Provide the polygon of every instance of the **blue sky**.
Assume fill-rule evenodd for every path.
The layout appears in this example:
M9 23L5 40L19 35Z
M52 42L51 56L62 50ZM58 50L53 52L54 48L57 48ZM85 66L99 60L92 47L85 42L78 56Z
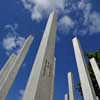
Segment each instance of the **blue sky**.
M72 43L72 39L76 34L80 40L80 42L82 46L84 52L89 51L95 51L100 48L99 41L100 43L100 1L98 0L0 0L0 68L3 68L2 67L9 57L13 52L17 53L19 51L23 44L27 36L28 37L31 33L34 37L34 40L32 44L24 62L9 93L7 99L8 100L21 100L29 75L32 68L32 65L36 56L36 55L43 33L49 15L52 10L56 10L58 14L58 22L57 35L56 44L55 55L57 60L56 65L55 87L55 95L54 93L55 100L64 100L64 93L68 93L68 89L67 74L69 71L73 72L75 85L76 87L79 78L78 77L77 69ZM81 100L81 99L78 92L76 90L75 94L76 93L77 100Z

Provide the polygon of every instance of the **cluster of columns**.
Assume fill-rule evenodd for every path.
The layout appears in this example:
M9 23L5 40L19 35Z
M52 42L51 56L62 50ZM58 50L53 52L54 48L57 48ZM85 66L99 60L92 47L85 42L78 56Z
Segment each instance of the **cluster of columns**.
M20 50L18 55L14 54L12 54L2 69L1 68L0 75L0 100L6 100L6 98L11 87L14 81L21 66L28 51L31 44L33 40L33 37L30 35L26 40L21 50Z
M32 69L27 85L25 91L23 98L23 100L53 100L54 89L54 85L55 67L55 63L56 61L54 55L55 44L56 36L57 21L57 17L55 12L52 12L50 15L46 28L44 32L43 38L42 38L40 46L34 63ZM0 72L0 100L6 100L7 95L14 81L21 66L23 62L31 44L33 40L33 37L30 35L26 40L23 46L18 55L14 54L12 54ZM82 89L84 100L98 100L94 91L94 90L90 77L87 67L84 57L84 55L80 45L79 41L76 36L72 41L74 49L77 66L78 71L80 79ZM68 75L68 79L69 93L67 94L65 94L65 100L76 100L75 96L74 87L73 75L72 72L69 72ZM95 59L93 57L90 61L92 67L99 87L100 89L100 71Z
M23 100L53 100L54 98L54 83L55 69L56 59L54 55L55 47L56 34L57 24L57 16L55 12L52 12L49 17L43 37L41 41L37 55L34 63L32 69L28 82L28 83L26 87L25 92L23 96ZM28 51L31 44L33 40L33 37L30 35L26 40L22 48L18 54L19 55L13 54L12 54L0 72L0 100L6 100L6 98L11 87L14 81L21 66Z
M83 92L83 96L84 100L99 100L97 96L96 98L96 96L93 86L89 73L87 67L84 57L84 55L80 45L79 41L77 37L73 38L72 42L73 44L75 55L77 66L80 80L81 84L82 92ZM68 80L69 90L69 94L65 94L65 100L75 100L74 88L73 81L73 76L71 72L69 72L68 75ZM100 71L95 59L93 57L91 60L90 58L90 63L92 67L94 73L99 87L100 89Z

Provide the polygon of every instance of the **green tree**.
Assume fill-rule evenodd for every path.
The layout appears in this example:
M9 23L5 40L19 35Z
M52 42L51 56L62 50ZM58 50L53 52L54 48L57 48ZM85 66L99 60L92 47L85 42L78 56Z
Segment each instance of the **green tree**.
M88 67L89 72L92 82L96 95L97 96L98 96L100 100L100 90L97 83L96 79L91 66L90 62L88 61L87 67ZM100 69L100 50L95 51L97 52L86 52L85 55L88 59L90 59L94 57ZM77 86L78 91L80 92L81 96L83 96L82 91L82 90L81 86L80 81Z

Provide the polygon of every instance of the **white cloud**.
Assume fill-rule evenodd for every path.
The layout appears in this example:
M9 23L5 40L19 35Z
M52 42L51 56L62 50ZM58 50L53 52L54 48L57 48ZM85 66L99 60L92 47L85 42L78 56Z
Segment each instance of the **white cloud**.
M89 17L89 16L91 13L91 8L92 8L90 3L88 3L85 5L85 9L83 9L84 17L84 24L87 24Z
M18 24L15 23L14 25L9 25L11 24L4 25L6 26L3 28L7 29L11 34L12 32L14 36L15 35L17 34L15 30L18 28Z
M65 4L65 0L21 0L25 8L31 12L31 17L33 20L37 20L38 21L42 19L44 15L45 17L45 14L48 14L53 10L61 11L64 10Z
M83 12L84 18L84 25L87 24L89 18L90 12L91 14L92 5L88 0L84 1L86 0L80 0L82 1L78 2L78 8Z
M78 2L78 6L80 9L84 9L86 4L85 4L84 0L82 0Z
M6 37L3 38L2 44L5 50L6 50L6 54L8 55L13 52L18 53L20 49L23 45L25 40L25 38L20 36L19 35L16 31L14 27L11 25L6 25L5 28L10 30L7 30L8 32L6 36Z
M58 26L61 26L57 28L59 29L57 30L59 30L63 33L68 33L71 28L76 28L73 30L77 30L77 34L81 35L85 35L90 34L97 32L100 32L100 27L99 29L100 24L99 17L100 19L100 14L95 13L93 10L92 6L93 6L91 1L89 0L85 0L75 1L75 2L72 0L20 0L22 1L25 8L29 11L30 11L32 20L40 21L41 20L46 16L49 15L50 12L55 9L57 11L62 15L63 15L63 17L59 19ZM68 15L70 15L70 14L76 15L71 17L73 17L73 21ZM79 16L79 20L78 18Z
M24 43L25 39L24 37L19 36L17 37L15 43L16 41L16 46L19 46L21 48Z
M89 25L90 23L89 27L90 33L96 33L100 32L100 13L94 12L92 12L89 17Z
M32 20L35 20L40 21L42 18L42 14L37 6L35 6L31 13L32 13L31 16Z
M3 39L3 45L6 50L11 50L16 47L15 38L16 37L7 37Z
M74 23L72 19L68 16L66 15L67 16L62 17L59 21L58 25L59 29L61 32L65 32L68 33L70 29L74 27Z
M82 32L83 33L85 32L88 33L86 32L87 30L89 35L90 34L96 33L100 32L100 13L97 12L93 10L92 5L92 3L87 0L88 1L81 0L78 5L79 6L79 10L80 8L83 12L84 20L83 26L84 25L88 28L86 29L86 28L83 30L78 30ZM85 33L85 35L86 35L86 34ZM85 30L85 31L84 31L84 30Z
M100 31L100 13L93 10L92 5L92 3L90 1L86 0L87 1L81 0L78 4L79 9L81 9L83 13L84 20L83 25L85 25L85 28L81 30L80 31L80 28L78 32L81 32L80 36L82 34L86 35L89 34L90 35L95 33L99 33Z
M15 37L11 36L12 37L7 36L7 37L3 39L3 46L7 52L8 55L9 53L14 51L14 52L18 53L21 47L23 46L25 39L24 37L20 37L20 36Z
M45 9L49 8L48 9L54 8L58 8L63 9L64 7L64 0L34 0L35 5L39 5Z

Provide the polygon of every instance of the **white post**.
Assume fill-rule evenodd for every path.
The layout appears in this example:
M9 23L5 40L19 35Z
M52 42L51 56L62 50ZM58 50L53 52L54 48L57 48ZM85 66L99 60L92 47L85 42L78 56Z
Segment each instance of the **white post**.
M73 75L70 71L68 74L68 79L69 91L69 100L75 100L74 85L73 76Z
M55 45L56 35L57 21L57 17L55 12L52 12L49 17L49 19L47 23L46 28L44 32L44 34L40 44L38 52L34 63L33 66L26 88L23 98L23 100L51 100L52 97L50 97L54 95L51 94L52 88L52 80L54 76L53 77L54 63L54 59Z
M3 67L0 72L0 83L1 85L3 81L6 77L6 76L12 67L12 65L15 61L16 57L17 56L13 53L9 58L5 65Z
M95 60L95 58L91 58L93 59L90 59L90 62L95 75L97 82L99 86L100 89L100 70Z
M12 64L12 67L9 72L6 76L5 81L4 79L1 85L0 83L0 100L6 100L6 97L13 83L20 68L23 62L27 52L28 52L30 46L32 42L33 38L32 36L29 36L25 42L22 49L20 51L17 57L16 58L15 62Z
M98 96L96 96L97 99L95 100L99 100Z
M84 55L80 46L78 39L75 37L72 41L73 43L75 55L77 64L77 66L79 74L81 85L83 93L84 100L96 100L96 94L95 94L91 79L90 78L90 77L87 67L84 57Z
M65 100L70 100L67 93L66 95L65 93Z

